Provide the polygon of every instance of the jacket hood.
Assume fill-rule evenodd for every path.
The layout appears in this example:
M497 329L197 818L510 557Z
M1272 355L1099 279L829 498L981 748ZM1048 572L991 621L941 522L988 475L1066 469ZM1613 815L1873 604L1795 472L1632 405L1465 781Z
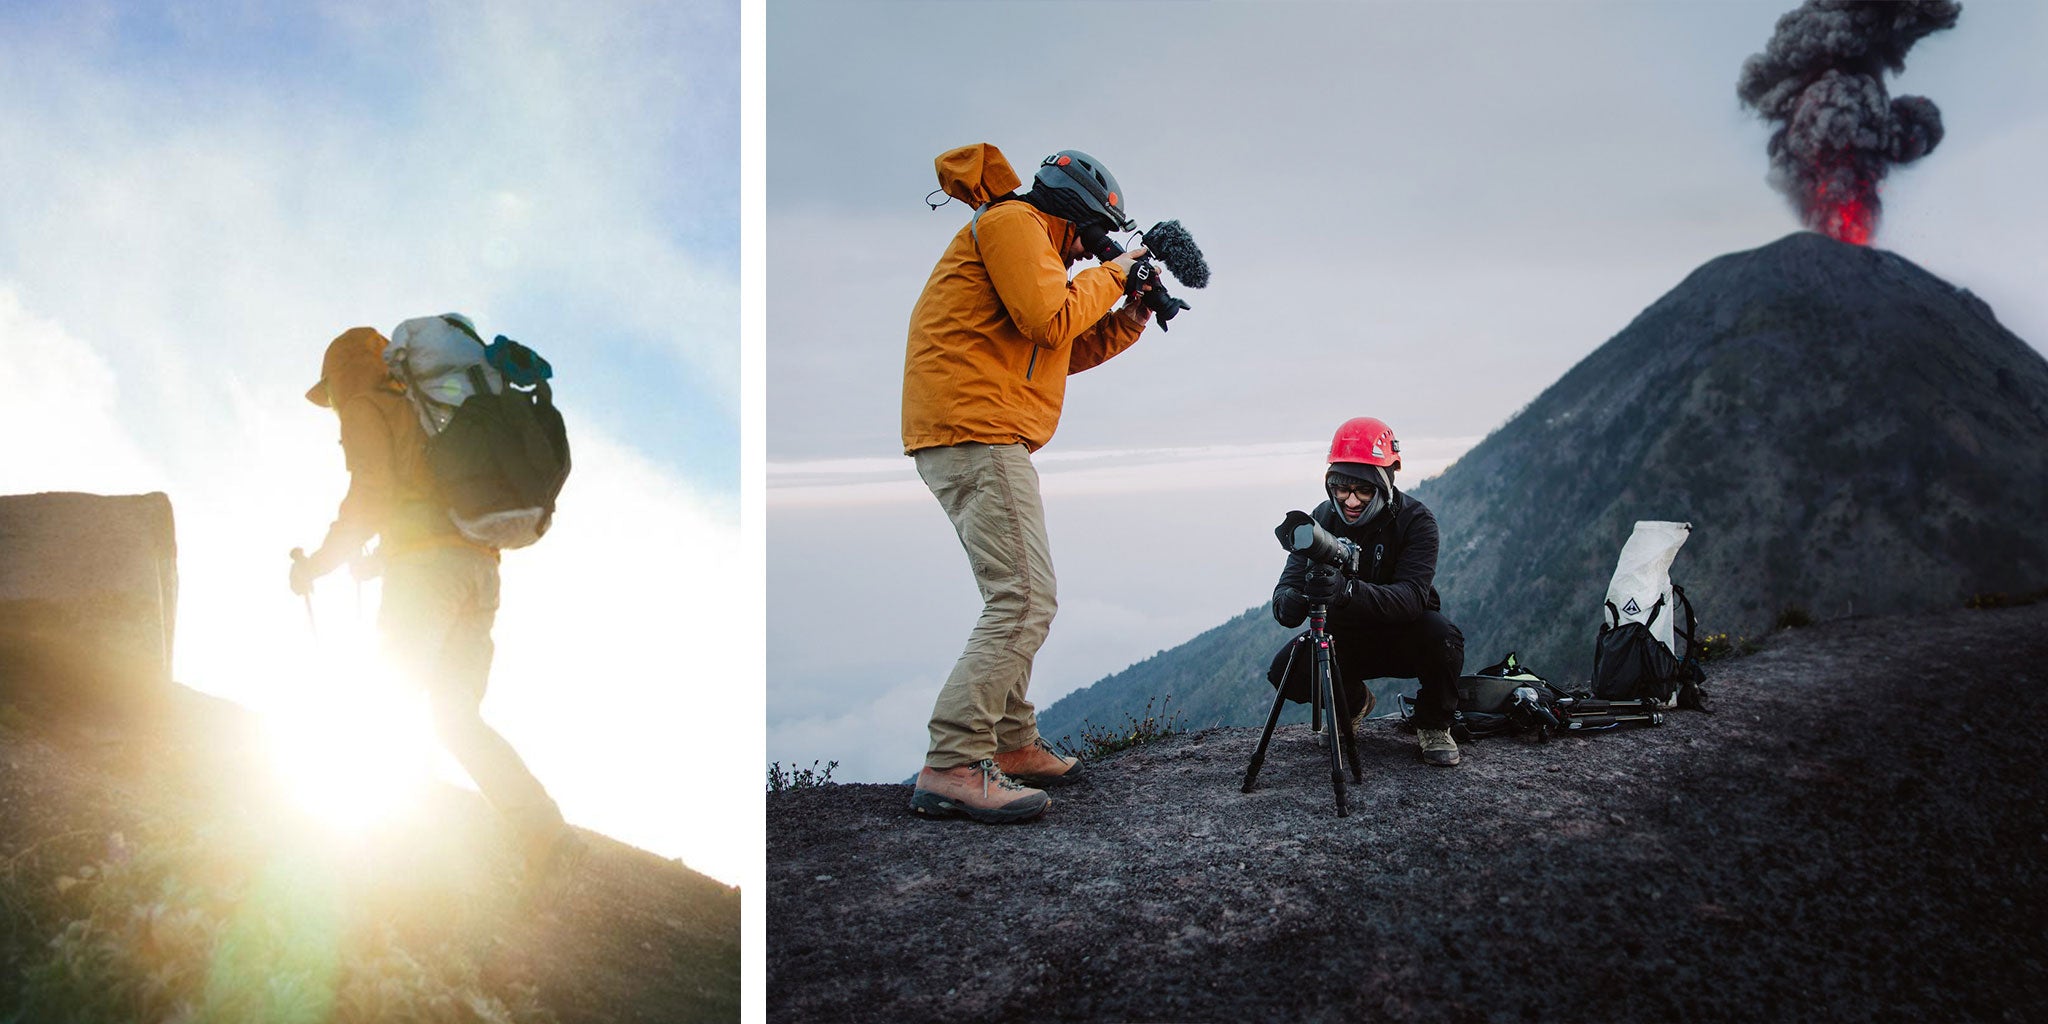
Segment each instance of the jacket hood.
M1015 192L1023 183L1003 154L992 144L980 143L949 150L935 158L935 167L941 189L949 196L977 208L993 199Z
M397 390L382 357L388 341L382 334L370 327L354 327L336 337L327 348L323 359L321 380L306 393L306 398L315 405L338 408L354 397L379 390Z

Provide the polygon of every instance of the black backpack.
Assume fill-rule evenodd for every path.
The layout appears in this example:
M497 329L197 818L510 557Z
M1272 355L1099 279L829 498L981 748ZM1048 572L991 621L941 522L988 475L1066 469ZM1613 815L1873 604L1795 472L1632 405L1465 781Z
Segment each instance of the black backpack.
M1500 735L1513 735L1533 732L1539 742L1547 739L1550 732L1567 728L1560 701L1570 697L1519 662L1517 653L1511 651L1500 663L1460 677L1456 684L1458 699L1452 731L1455 739L1464 742ZM1416 697L1404 694L1400 700L1403 729L1411 730Z
M385 357L427 432L425 459L437 496L460 532L472 541L499 549L524 547L537 541L550 527L557 498L572 468L564 421L553 402L550 364L530 348L500 334L487 346L466 317L448 314L401 322Z
M1529 735L1538 743L1569 732L1605 731L1625 726L1661 726L1664 722L1663 707L1651 699L1602 700L1582 691L1567 691L1543 678L1519 662L1517 653L1512 651L1499 663L1458 679L1458 706L1452 728L1453 737L1460 743L1496 736ZM1401 697L1402 730L1413 731L1414 696Z
M509 383L501 392L482 391L465 399L444 431L428 442L426 457L429 469L457 524L467 536L502 548L524 546L538 540L550 525L556 501L572 465L564 422L553 404L549 382L540 380L528 390Z
M1682 587L1671 585L1675 606L1684 612L1683 628L1674 623L1673 636L1684 640L1684 655L1675 654L1652 634L1651 624L1668 610L1661 596L1643 622L1620 623L1621 615L1612 602L1605 602L1605 618L1596 642L1590 691L1594 698L1610 701L1654 700L1660 708L1679 707L1708 711L1708 698L1702 687L1706 677L1697 658L1696 614Z

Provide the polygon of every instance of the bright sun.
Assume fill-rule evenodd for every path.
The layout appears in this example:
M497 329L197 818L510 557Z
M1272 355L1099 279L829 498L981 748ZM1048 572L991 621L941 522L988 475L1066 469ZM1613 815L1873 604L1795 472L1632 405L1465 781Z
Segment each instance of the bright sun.
M415 805L424 787L433 779L439 751L423 695L404 686L380 656L372 615L331 614L323 601L319 630L306 641L315 651L307 670L265 688L261 704L275 782L290 801L318 822L343 831L365 831L400 816ZM363 606L375 608L375 584L364 587Z

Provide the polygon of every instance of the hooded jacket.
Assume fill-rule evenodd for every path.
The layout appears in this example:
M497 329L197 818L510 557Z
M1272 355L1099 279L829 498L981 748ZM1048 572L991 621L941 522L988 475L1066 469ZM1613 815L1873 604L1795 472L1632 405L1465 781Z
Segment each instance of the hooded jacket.
M929 447L974 442L993 444L1022 443L1034 452L1048 442L1059 424L1067 375L1091 368L1130 347L1144 330L1142 321L1108 314L1124 294L1124 273L1112 266L1090 267L1069 278L1062 254L1075 231L1073 224L1018 201L989 203L1010 195L1021 182L997 149L986 144L951 150L935 160L941 187L951 196L981 210L978 219L961 228L935 266L910 316L901 413L905 454Z
M1344 525L1333 503L1327 499L1309 513L1319 526L1336 536L1351 539L1361 547L1360 571L1347 604L1329 611L1330 629L1351 630L1415 621L1426 611L1441 611L1441 600L1432 583L1439 549L1439 533L1433 514L1419 501L1393 488L1387 508L1369 522L1355 526ZM1310 607L1303 590L1311 564L1305 555L1291 552L1272 596L1273 615L1284 627L1295 628L1306 618Z
M381 537L380 553L389 556L424 547L447 544L472 545L454 527L441 503L433 497L433 483L425 460L426 434L398 382L391 378L381 355L389 340L371 327L356 327L332 340L323 360L322 381L306 395L313 403L334 408L340 419L340 439L351 485L319 549L310 556L317 574L329 572L356 556L372 537Z

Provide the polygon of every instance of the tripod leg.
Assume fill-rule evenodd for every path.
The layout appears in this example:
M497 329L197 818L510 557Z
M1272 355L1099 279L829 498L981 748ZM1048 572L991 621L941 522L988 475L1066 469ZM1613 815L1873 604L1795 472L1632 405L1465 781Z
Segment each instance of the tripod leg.
M1323 638L1315 650L1316 702L1329 708L1333 734L1337 732L1336 687L1327 639ZM1338 818L1348 816L1346 801L1341 745L1334 734L1331 738L1331 776Z
M1311 700L1311 730L1313 734L1321 734L1323 729L1322 714L1322 701L1319 697Z
M1340 676L1334 657L1331 657L1330 687L1332 710L1331 714L1333 749L1342 749L1341 738L1345 731L1341 725L1348 720L1349 709L1339 682Z
M1362 782L1362 772L1356 749L1354 712L1347 701L1342 700L1342 690L1337 688L1340 724L1337 734L1341 739L1345 757L1349 763L1353 782ZM1333 679L1341 680L1342 672L1335 648L1334 637L1329 640Z
M1298 644L1290 649L1288 658L1281 675L1281 685L1276 688L1276 695L1263 732L1256 749L1248 765L1241 792L1248 793L1253 791L1257 775L1261 768L1274 730L1284 705L1285 697L1285 685L1299 650Z
M1272 735L1283 708L1285 699L1284 686L1276 695L1263 732L1256 749L1247 767L1241 792L1248 793L1253 791L1257 776L1262 766Z

